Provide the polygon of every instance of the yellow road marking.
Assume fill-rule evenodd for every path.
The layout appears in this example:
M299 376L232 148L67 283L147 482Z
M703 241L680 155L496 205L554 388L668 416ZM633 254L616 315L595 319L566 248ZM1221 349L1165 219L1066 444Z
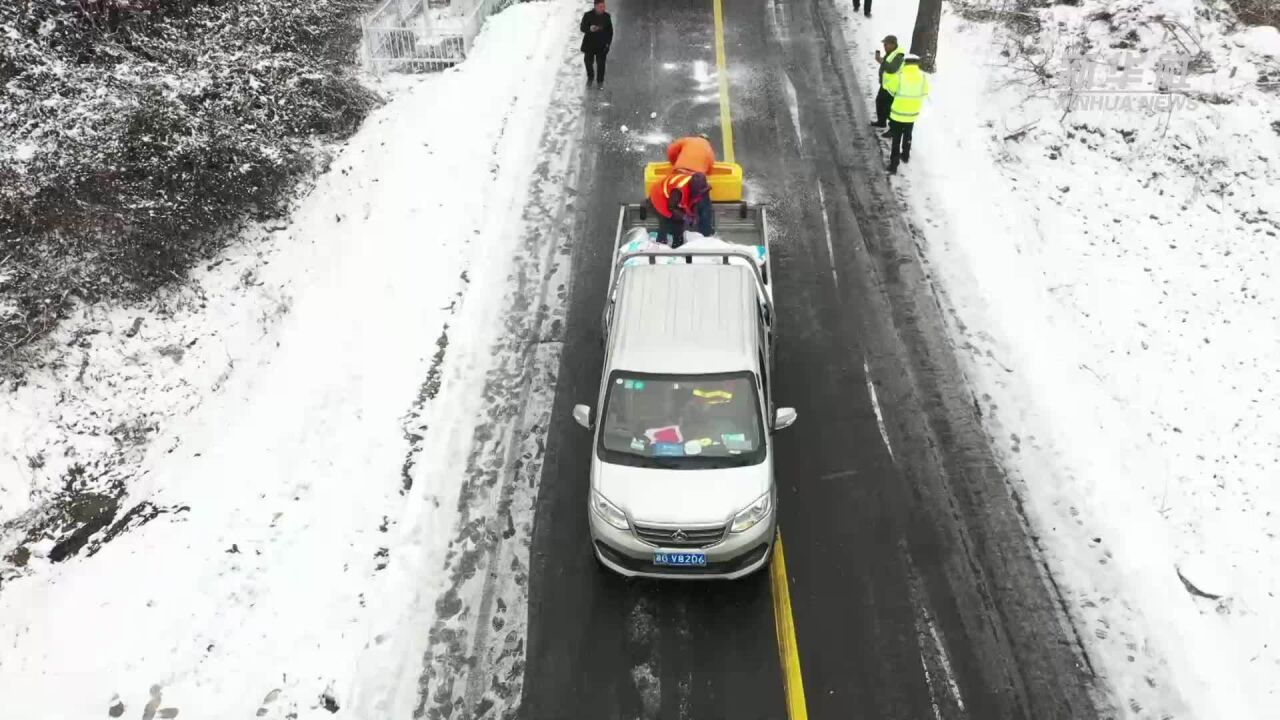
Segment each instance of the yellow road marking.
M784 689L789 720L807 720L808 716L801 671L798 646L793 618L781 531L779 530L774 547L770 568L776 632L784 681ZM715 43L724 161L732 163L735 159L724 34L722 0L713 0Z
M734 145L729 97L729 91L725 45L723 29L724 25L723 21L722 0L713 0L716 59L719 88L720 118L723 142L724 162L735 163Z
M797 642L789 592L789 583L781 533L779 529L774 547L770 571L777 639L783 673L788 716L789 720L804 720L808 718Z

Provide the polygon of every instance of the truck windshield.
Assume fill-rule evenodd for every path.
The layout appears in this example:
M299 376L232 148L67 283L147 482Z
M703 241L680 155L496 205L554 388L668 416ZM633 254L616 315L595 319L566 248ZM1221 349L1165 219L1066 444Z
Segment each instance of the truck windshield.
M611 376L605 401L599 445L600 459L609 463L672 469L699 469L753 465L762 462L765 454L763 428L755 377L750 372L685 376L646 374L615 371Z

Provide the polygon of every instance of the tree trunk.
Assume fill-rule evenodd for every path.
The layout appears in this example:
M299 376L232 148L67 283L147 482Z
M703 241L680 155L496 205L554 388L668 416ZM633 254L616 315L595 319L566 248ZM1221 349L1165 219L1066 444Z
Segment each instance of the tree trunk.
M919 0L916 18L911 41L910 51L921 58L920 66L925 72L932 73L936 71L937 44L941 15L942 0Z

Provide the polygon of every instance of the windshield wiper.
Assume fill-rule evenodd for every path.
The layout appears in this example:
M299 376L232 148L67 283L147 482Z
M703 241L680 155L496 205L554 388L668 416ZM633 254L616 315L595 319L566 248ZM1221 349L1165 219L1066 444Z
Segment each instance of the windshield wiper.
M678 460L665 458L649 458L652 464L663 469L679 469L682 464Z

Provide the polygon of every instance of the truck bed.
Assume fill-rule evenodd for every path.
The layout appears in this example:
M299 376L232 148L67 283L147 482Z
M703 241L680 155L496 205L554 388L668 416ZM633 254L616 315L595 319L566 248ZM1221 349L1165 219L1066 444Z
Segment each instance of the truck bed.
M733 257L729 257L721 250L690 248L687 254L688 261L719 259L726 263L737 262L751 266L759 290L764 322L769 327L769 347L772 354L774 314L773 310L771 259L768 246L768 228L765 208L744 203L713 203L716 221L716 238L728 245L741 246L742 250L731 248ZM656 214L645 205L623 204L620 209L614 247L608 294L602 314L602 338L607 337L610 318L621 273L629 263L679 258L683 250L639 250L626 248L632 242L626 239L637 227L656 234L658 222Z
M768 246L768 231L765 211L763 207L742 203L713 203L716 227L716 237L725 242L751 249L763 248L763 259L762 273L765 284L772 284L771 259ZM656 233L658 226L658 216L646 205L628 204L622 206L614 249L615 261L629 232L634 229L642 227L651 233Z
M727 242L749 246L767 245L766 233L765 215L763 208L743 203L713 203L716 224L717 236ZM635 204L624 205L619 236L619 241L630 230L636 227L643 227L655 233L658 226L658 219L655 213L641 205Z

